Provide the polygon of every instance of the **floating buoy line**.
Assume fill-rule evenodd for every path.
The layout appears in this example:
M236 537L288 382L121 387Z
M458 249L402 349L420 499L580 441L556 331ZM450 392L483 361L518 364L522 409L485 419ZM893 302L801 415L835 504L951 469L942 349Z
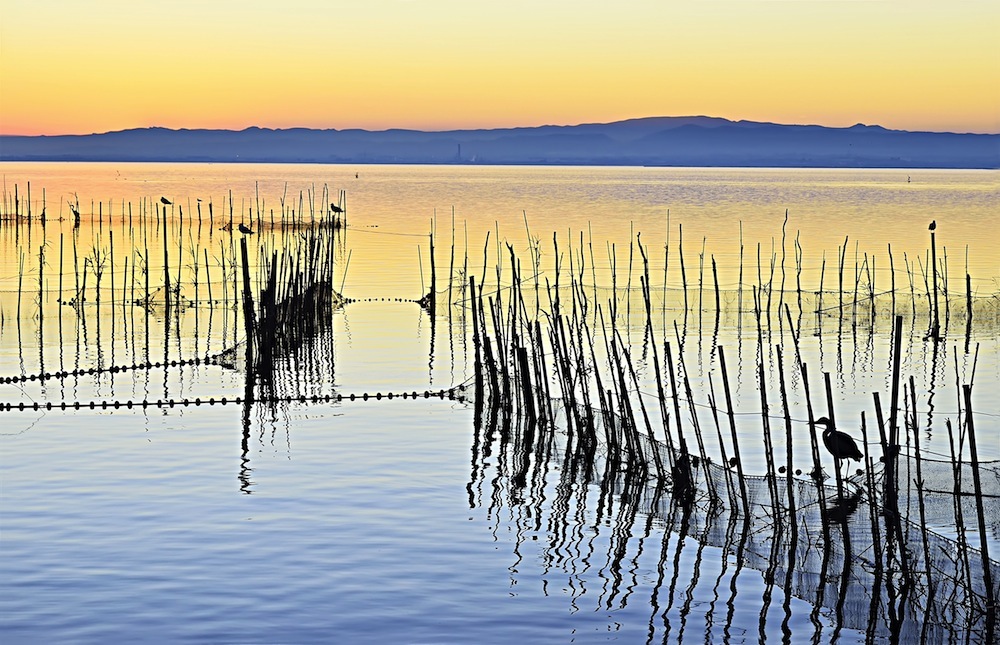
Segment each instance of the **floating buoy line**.
M143 400L79 401L41 402L0 402L0 411L80 410L189 407L187 406L244 404L248 401L247 397L224 397ZM471 398L465 393L471 380L446 389L416 391L338 394L277 396L253 396L248 402L269 404L288 403L341 403L345 401L358 401L430 398L466 401ZM92 367L24 375L0 377L0 384L18 384L105 374L115 374L133 371L205 365L222 365L224 358L230 351L188 359L164 361L150 361L128 365L122 365L100 368Z
M84 410L133 409L186 407L207 405L211 406L252 403L272 404L283 403L319 404L324 403L341 403L347 401L363 401L403 399L433 399L463 401L469 400L465 393L466 383L448 389L402 392L349 394L305 395L278 397L223 397L171 399L145 400L70 402L64 401L58 402L0 403L0 411Z
M168 367L177 367L220 364L221 359L229 352L222 353L189 359L162 361L150 361L128 365L123 365L100 368L94 367L26 375L0 377L0 384L13 384L85 376L94 376L102 374L154 369Z

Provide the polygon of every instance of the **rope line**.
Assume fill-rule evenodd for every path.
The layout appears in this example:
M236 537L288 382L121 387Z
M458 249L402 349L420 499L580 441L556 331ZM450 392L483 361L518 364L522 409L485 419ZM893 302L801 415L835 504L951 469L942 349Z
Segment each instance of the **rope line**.
M14 376L0 377L0 384L8 384L25 383L31 381L44 381L52 379L62 379L72 377L152 369L164 367L179 367L204 364L208 365L219 364L222 357L229 352L225 351L217 354L209 354L203 358L199 357L188 359L164 361L149 361L142 363L101 368L82 368L37 374Z
M464 383L448 389L418 392L345 394L307 395L276 397L245 397L197 398L146 400L67 402L0 403L0 411L80 410L85 409L93 410L149 408L167 408L209 405L209 406L251 403L339 403L347 401L391 400L395 398L407 399L432 398L455 400L465 400L464 392L468 387Z

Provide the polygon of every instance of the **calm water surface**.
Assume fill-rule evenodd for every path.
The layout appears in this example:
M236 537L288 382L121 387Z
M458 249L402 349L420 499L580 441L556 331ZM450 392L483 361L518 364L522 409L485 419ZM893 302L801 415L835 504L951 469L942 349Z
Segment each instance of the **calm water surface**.
M711 313L714 258L724 300L733 306L741 284L778 283L784 257L788 301L801 325L803 353L814 389L830 371L841 427L857 428L861 411L872 417L872 391L889 398L891 310L884 299L873 324L843 326L828 308L818 316L812 291L834 288L839 246L844 246L849 291L856 275L875 275L877 293L896 287L919 297L896 304L905 321L904 372L916 378L918 421L928 451L947 454L946 419L957 419L956 370L966 383L974 370L980 459L1000 459L1000 353L995 295L1000 289L1000 176L997 172L130 164L4 164L4 213L31 187L32 224L0 227L0 377L139 362L147 356L183 359L222 351L240 340L240 324L228 308L198 306L171 326L121 302L136 283L135 263L149 261L151 277L163 272L159 228L137 222L169 196L169 252L188 278L207 250L214 297L232 287L225 269L232 236L218 229L233 216L268 237L271 212L310 219L345 189L350 224L337 259L337 288L359 301L335 311L333 335L315 346L328 367L309 376L320 393L424 392L464 383L471 375L471 350L460 287L466 275L487 276L495 289L497 263L509 271L508 243L526 265L537 240L541 287L552 275L556 232L564 268L574 253L585 257L596 302L636 288L641 267L635 232L648 251L662 339L673 340L676 320L696 398L707 404L710 374L718 378L717 344L726 346L748 471L766 471L760 444L756 322L751 314ZM598 483L565 477L559 459L539 466L548 477L521 491L506 468L512 456L477 432L469 402L420 398L336 403L0 412L0 640L16 642L757 642L761 636L863 642L868 604L839 617L801 582L786 596L765 571L739 566L732 545L677 530L674 521L601 507ZM0 385L0 402L131 401L239 396L243 374L218 365L193 366ZM925 342L928 306L923 291L931 219L937 221L937 252L946 257L954 308L943 344ZM436 226L435 264L446 276L455 237L453 307L439 307L434 318L411 302L430 288L429 231ZM107 248L101 307L90 303L82 316L56 302L76 285L71 248L91 277ZM653 390L639 304L623 296L622 305L636 307L628 338L644 380ZM963 309L967 271L980 308L967 336ZM807 430L798 423L797 463L808 469ZM801 383L793 378L793 418L806 418ZM80 204L84 222L74 234L68 203ZM691 305L683 311L682 249ZM776 320L771 344L790 342ZM797 306L796 279L807 302Z

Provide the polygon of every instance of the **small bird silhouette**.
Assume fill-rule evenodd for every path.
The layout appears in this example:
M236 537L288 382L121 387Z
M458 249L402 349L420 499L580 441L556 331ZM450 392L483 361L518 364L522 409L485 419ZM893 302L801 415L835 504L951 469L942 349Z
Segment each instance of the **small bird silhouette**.
M165 197L161 196L160 200L162 204L166 205L170 205L173 203Z
M246 234L252 234L254 233L251 228L247 226L242 223L238 224L238 229L241 233Z
M331 203L330 206L332 212L337 213L342 213L344 212L342 208L335 204Z
M928 228L929 231L932 231L936 230L936 220L932 220Z
M863 455L852 437L845 433L834 429L833 423L828 417L822 417L813 421L813 427L823 425L825 428L822 433L822 440L827 449L834 458L838 465L841 460L847 459L862 460Z

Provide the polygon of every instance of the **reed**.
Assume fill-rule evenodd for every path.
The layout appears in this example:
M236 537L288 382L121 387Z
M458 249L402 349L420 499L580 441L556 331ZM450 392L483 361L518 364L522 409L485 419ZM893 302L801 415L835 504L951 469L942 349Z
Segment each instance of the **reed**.
M738 480L740 487L740 497L743 507L744 517L750 517L749 500L739 447L738 433L736 428L735 413L733 407L728 375L726 367L725 354L723 348L719 346L719 359L726 405L730 428L735 465L738 475Z
M979 533L983 580L985 588L986 602L985 608L987 629L985 642L993 642L997 617L997 598L992 573L989 551L989 542L983 502L983 490L972 402L972 384L962 384L962 393L964 401L965 417L964 421L969 437L969 447Z

